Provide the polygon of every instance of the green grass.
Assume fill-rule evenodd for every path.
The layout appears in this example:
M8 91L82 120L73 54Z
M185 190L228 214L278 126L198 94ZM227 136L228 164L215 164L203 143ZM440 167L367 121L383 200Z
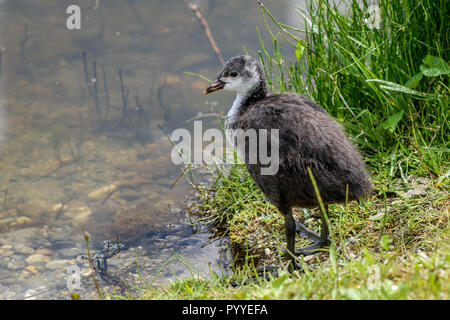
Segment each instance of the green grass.
M229 278L212 275L210 279L206 280L201 277L194 277L187 279L179 279L162 288L146 290L140 299L184 299L188 300L197 299L448 299L449 285L449 274L448 270L450 259L448 243L442 243L440 249L427 254L422 252L399 259L396 254L386 254L381 258L366 251L362 253L361 258L343 262L337 262L334 268L325 263L319 264L312 270L299 274L290 274L285 271L280 273L279 277L268 281L263 280L233 288Z
M265 264L276 264L287 267L285 259L279 258L275 251L286 248L282 216L265 199L241 164L228 168L218 168L212 173L216 182L213 193L203 192L194 210L201 214L200 224L209 224L220 236L229 236L236 260L233 271L224 277L212 272L208 275L194 274L190 277L177 279L169 284L156 288L146 288L141 295L128 297L143 299L384 299L449 299L450 285L450 229L448 223L448 179L440 184L433 180L411 180L406 183L399 178L388 182L379 177L374 177L373 181L378 190L384 190L383 194L361 202L330 206L331 237L337 246L307 261L301 260L304 271L291 274L283 269L275 279L244 283L248 279L256 276L255 267ZM311 218L316 210L297 210L294 215L298 218L306 218L308 227L318 229L317 220ZM297 239L297 246L306 245L306 240ZM232 283L241 284L233 287Z
M209 225L220 236L226 236L230 239L235 259L233 274L223 277L213 274L180 279L160 288L146 289L139 298L150 299L449 299L450 233L448 216L450 173L448 166L449 150L449 34L448 17L450 13L448 0L419 0L379 1L381 20L379 29L370 29L366 22L368 5L364 0L361 7L355 0L341 1L348 4L349 12L339 13L333 1L308 1L307 13L297 10L305 26L302 30L284 24L273 17L267 8L262 7L263 18L272 37L271 48L261 41L260 59L264 67L271 90L299 92L320 104L335 118L343 124L349 136L364 154L377 194L360 202L331 205L329 216L334 246L310 259L301 260L305 272L291 274L282 271L279 277L268 281L262 280L232 288L231 282L241 283L254 275L254 266L286 263L275 252L286 248L282 217L257 188L243 165L210 168L214 183L206 188L196 184L199 198L194 210L199 216L199 223ZM297 209L294 214L314 230L319 228L315 210ZM289 62L284 53L287 49L295 59ZM306 245L306 240L297 240L297 246Z
M325 108L333 116L344 124L348 132L366 155L372 168L379 171L383 169L385 160L392 157L399 158L397 171L409 172L414 171L436 177L443 174L449 151L448 126L449 104L449 26L447 18L450 14L450 6L446 0L423 0L379 1L380 15L380 29L371 29L365 21L368 4L364 0L361 8L356 0L336 1L346 3L350 9L346 16L335 9L334 0L324 1L307 1L309 15L298 9L300 20L304 22L304 30L284 25L273 17L267 9L262 9L268 30L276 26L278 34L271 30L273 54L269 53L262 42L261 60L265 68L269 83L274 90L299 92L311 98ZM280 38L285 39L295 53L297 61L288 62L281 51Z

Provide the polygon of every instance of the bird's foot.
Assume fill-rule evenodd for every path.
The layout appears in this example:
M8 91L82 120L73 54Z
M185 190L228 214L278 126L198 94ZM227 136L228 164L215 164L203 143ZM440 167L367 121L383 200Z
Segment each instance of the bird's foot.
M295 248L293 255L296 256L301 256L299 255L307 256L312 255L318 252L319 249L328 247L331 242L332 241L329 238L325 239L320 239L316 241L311 245L305 247L299 248ZM288 254L288 250L281 250L280 252L285 255Z
M296 228L296 232L300 238L307 238L314 242L319 241L320 241L320 235L306 227L305 225L298 221L295 221Z
M318 252L319 249L328 247L331 242L330 239L326 238L328 239L321 239L317 241L311 245L301 248L295 248L294 255L298 256L299 255L307 256L312 255Z
M290 262L289 269L290 272L293 272L297 270L298 271L303 270L302 266L294 260Z
M278 271L279 267L275 265L270 265L268 266L264 266L256 268L257 273L263 278L268 280L269 279L269 275L273 275L271 276L276 277L278 276Z
M272 277L278 277L278 270L281 267L277 266L261 266L263 267L259 267L255 270L259 273L258 274L263 276L263 278L269 280L268 276L272 274ZM290 261L289 267L289 271L292 272L296 270L301 270L303 269L301 265L295 261L295 258Z

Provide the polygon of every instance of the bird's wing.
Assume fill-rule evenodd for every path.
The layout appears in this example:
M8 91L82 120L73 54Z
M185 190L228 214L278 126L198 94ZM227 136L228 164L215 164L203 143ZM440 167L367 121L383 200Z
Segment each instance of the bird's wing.
M247 111L245 117L246 122L244 125L245 129L253 129L257 131L263 129L270 130L277 129L279 136L279 145L280 165L284 165L288 168L293 165L297 167L299 165L298 161L302 161L302 165L310 163L314 166L314 162L319 162L333 170L334 164L330 153L335 152L336 145L348 145L347 140L339 124L335 121L324 111L311 107L310 105L298 103L280 103L279 100L277 104L272 104L268 103L254 107Z
M365 176L365 172L361 163L359 154L346 137L340 125L325 112L308 104L296 103L280 103L275 104L267 103L252 107L245 114L245 129L253 129L257 131L261 129L279 129L279 168L278 177L287 181L291 180L293 185L304 185L305 197L315 196L306 168L310 167L322 193L333 194L334 200L341 200L345 196L347 183L352 188L358 181L358 175ZM258 165L252 168L248 167L252 177L258 176ZM257 181L258 186L267 182L262 183ZM269 137L266 144L270 144ZM259 141L259 145L263 142Z

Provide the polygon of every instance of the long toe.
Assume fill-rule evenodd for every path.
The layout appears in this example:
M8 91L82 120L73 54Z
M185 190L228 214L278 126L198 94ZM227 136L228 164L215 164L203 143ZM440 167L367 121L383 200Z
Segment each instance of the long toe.
M293 264L293 268L291 268L291 272L296 270L299 271L303 270L303 268L299 263L295 262Z
M296 247L294 255L301 255L308 256L317 253L319 248L320 249L323 248L328 247L329 243L328 241L318 241L313 244L309 246L301 248L297 248Z
M311 240L312 241L319 241L320 239L320 235L306 227L305 225L298 221L295 221L296 227L296 232L300 238L307 238Z
M258 267L256 270L259 276L263 277L265 279L269 279L269 274L273 276L271 277L278 277L278 271L279 267L278 266L270 265L268 266L266 266Z

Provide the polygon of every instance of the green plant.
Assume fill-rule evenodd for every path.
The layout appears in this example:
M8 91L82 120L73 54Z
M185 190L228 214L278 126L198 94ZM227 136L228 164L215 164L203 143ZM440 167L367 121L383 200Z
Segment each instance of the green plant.
M259 0L266 26L272 36L272 54L261 41L262 50L260 57L271 87L276 91L296 91L308 96L323 106L336 118L344 124L348 132L368 157L373 169L381 170L382 160L396 154L398 166L394 173L429 175L436 177L442 175L448 163L449 141L448 137L449 95L448 83L450 68L448 64L449 58L448 17L450 10L447 0L405 0L395 1L379 0L378 6L380 17L378 29L368 23L369 4L365 1L313 1L307 0L307 12L296 8L305 27L299 28L286 25L277 20ZM288 62L282 50L282 39L291 46L296 61ZM272 21L279 32L273 32L268 20ZM347 12L338 11L338 4L343 4Z

